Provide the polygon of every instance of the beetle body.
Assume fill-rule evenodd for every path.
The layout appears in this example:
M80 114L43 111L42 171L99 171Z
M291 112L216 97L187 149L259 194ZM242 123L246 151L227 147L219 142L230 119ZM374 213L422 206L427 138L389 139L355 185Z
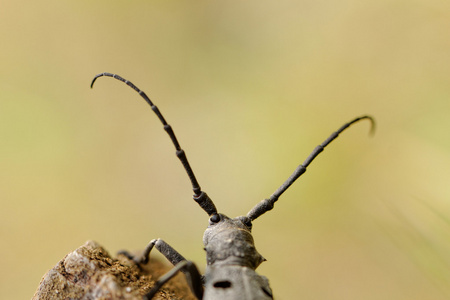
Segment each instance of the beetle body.
M173 269L159 279L151 290L145 295L143 299L152 299L163 285L180 271L185 274L189 285L193 293L198 299L211 300L260 300L273 299L273 294L266 277L257 274L255 270L266 259L256 250L251 231L253 221L260 216L273 208L276 201L306 170L310 163L341 133L351 125L366 118L372 122L372 133L374 128L374 120L369 116L363 116L356 118L340 127L337 131L333 132L324 142L317 146L307 158L269 198L263 200L254 206L246 215L231 219L222 213L218 213L214 203L200 187L187 159L186 154L178 142L173 130L147 95L132 83L117 75L110 73L102 73L94 77L90 87L92 87L97 78L104 76L112 77L125 83L136 91L151 107L163 125L176 149L176 155L180 160L191 182L194 194L193 198L209 216L209 225L204 234L203 238L204 248L206 252L207 267L204 276L200 275L196 265L187 260L167 243L160 239L155 239L150 242L140 256L135 256L125 251L121 253L134 260L138 265L147 263L151 251L154 247L159 251L174 265Z
M218 214L209 219L209 225L204 234L203 240L205 248L207 261L207 265L205 273L205 290L204 299L272 299L272 292L266 277L258 275L255 270L265 259L255 248L254 242L251 232L251 223L249 219L244 216L232 219L222 214Z
M269 283L266 277L259 275L251 268L245 266L233 265L214 265L212 266L207 266L205 274L205 290L203 299L213 300L227 300L231 299L254 300L266 300L273 299L272 292L270 288Z

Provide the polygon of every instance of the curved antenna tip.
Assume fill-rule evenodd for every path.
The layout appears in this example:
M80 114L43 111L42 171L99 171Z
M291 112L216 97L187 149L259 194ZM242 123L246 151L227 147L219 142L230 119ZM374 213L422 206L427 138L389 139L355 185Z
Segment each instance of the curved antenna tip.
M374 136L376 127L376 123L374 118L372 116L368 115L362 117L359 119L366 119L370 120L371 124L370 133L369 131L369 136Z
M93 78L93 79L91 83L90 88L92 89L94 84L97 79L97 78L101 77L105 75L105 73L101 73L97 75Z

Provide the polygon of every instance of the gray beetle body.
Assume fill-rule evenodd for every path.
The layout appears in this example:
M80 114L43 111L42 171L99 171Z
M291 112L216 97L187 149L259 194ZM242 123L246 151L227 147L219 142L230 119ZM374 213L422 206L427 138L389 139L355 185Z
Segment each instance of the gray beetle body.
M269 283L266 277L258 275L254 270L248 267L236 265L220 265L218 266L207 266L205 274L205 289L203 299L210 300L228 300L232 299L253 300L266 300L273 299L272 292L270 288Z
M246 299L251 300L262 299L273 299L272 292L266 277L258 275L254 270L265 260L256 250L250 228L244 223L248 223L247 217L240 217L231 219L222 214L218 214L221 219L217 222L208 221L210 224L204 234L203 240L205 247L207 259L207 265L205 273L205 290L203 299Z
M125 83L137 92L151 107L163 125L176 149L176 155L180 160L191 182L194 194L193 198L209 216L209 225L204 234L203 241L206 253L207 265L204 277L200 274L195 264L187 260L167 243L160 239L155 239L150 242L140 256L135 256L125 251L120 252L133 260L139 265L147 263L151 251L154 247L160 252L174 265L173 269L161 277L143 299L152 299L163 285L180 271L185 274L188 283L193 293L198 299L211 300L260 300L273 299L273 294L266 277L258 275L255 270L266 259L256 250L251 232L252 226L252 221L273 208L276 201L306 170L310 163L341 133L351 125L366 118L372 122L371 133L374 129L374 119L369 116L363 116L356 118L340 127L337 131L333 132L325 141L318 145L302 164L298 166L285 182L268 198L261 201L252 208L246 215L232 219L218 212L213 202L206 193L202 191L190 166L185 153L181 147L171 127L166 121L158 109L146 94L129 81L117 75L110 73L101 73L94 77L90 87L92 87L97 78L104 76L112 77Z

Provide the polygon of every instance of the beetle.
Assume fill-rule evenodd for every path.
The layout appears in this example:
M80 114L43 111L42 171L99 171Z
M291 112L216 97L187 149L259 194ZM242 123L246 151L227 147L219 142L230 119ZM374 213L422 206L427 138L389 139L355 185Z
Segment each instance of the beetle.
M204 249L206 253L207 264L204 276L202 276L193 262L187 260L171 246L161 239L154 239L147 245L142 254L135 256L126 251L120 251L138 265L145 264L149 261L150 252L155 246L175 267L157 280L153 288L142 298L151 299L165 283L181 271L185 274L190 288L195 296L199 299L211 300L232 299L248 299L257 300L273 299L273 294L267 278L256 273L256 268L266 260L255 248L254 240L251 233L253 221L266 212L272 209L278 199L306 170L309 165L323 150L329 144L351 125L361 120L368 119L371 123L371 133L374 133L375 121L371 116L366 115L356 118L340 127L337 131L333 132L323 143L317 146L302 164L298 166L286 181L268 198L263 200L257 204L244 216L232 218L218 212L213 202L209 197L200 187L186 156L177 139L172 128L166 121L161 113L146 94L132 83L118 75L105 72L95 76L92 81L91 89L97 79L104 76L111 77L123 82L136 91L151 107L163 125L164 129L168 134L176 150L176 155L180 160L191 182L194 194L193 198L209 216L209 224L203 236Z

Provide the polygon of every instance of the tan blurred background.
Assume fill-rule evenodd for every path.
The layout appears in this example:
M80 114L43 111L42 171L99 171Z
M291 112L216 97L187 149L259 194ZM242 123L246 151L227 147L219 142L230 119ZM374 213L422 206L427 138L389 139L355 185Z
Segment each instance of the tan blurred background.
M308 172L279 199L274 210L254 222L254 234L258 250L269 260L257 270L269 277L276 299L450 299L450 33L450 2L442 0L390 1L290 1L0 1L1 66L0 71L0 240L0 299L31 299L42 275L67 253L93 238L113 253L121 249L142 249L150 239L161 237L204 269L202 236L208 217L191 198L191 186L158 119L134 91L112 78L101 78L92 91L88 88L93 75L105 71L120 74L147 92L174 128L203 189L209 193L220 211L233 217L247 213L257 202L271 194L321 141L345 122L362 114L373 114L378 122L376 136L369 138L369 122L362 122L341 135L310 167Z

